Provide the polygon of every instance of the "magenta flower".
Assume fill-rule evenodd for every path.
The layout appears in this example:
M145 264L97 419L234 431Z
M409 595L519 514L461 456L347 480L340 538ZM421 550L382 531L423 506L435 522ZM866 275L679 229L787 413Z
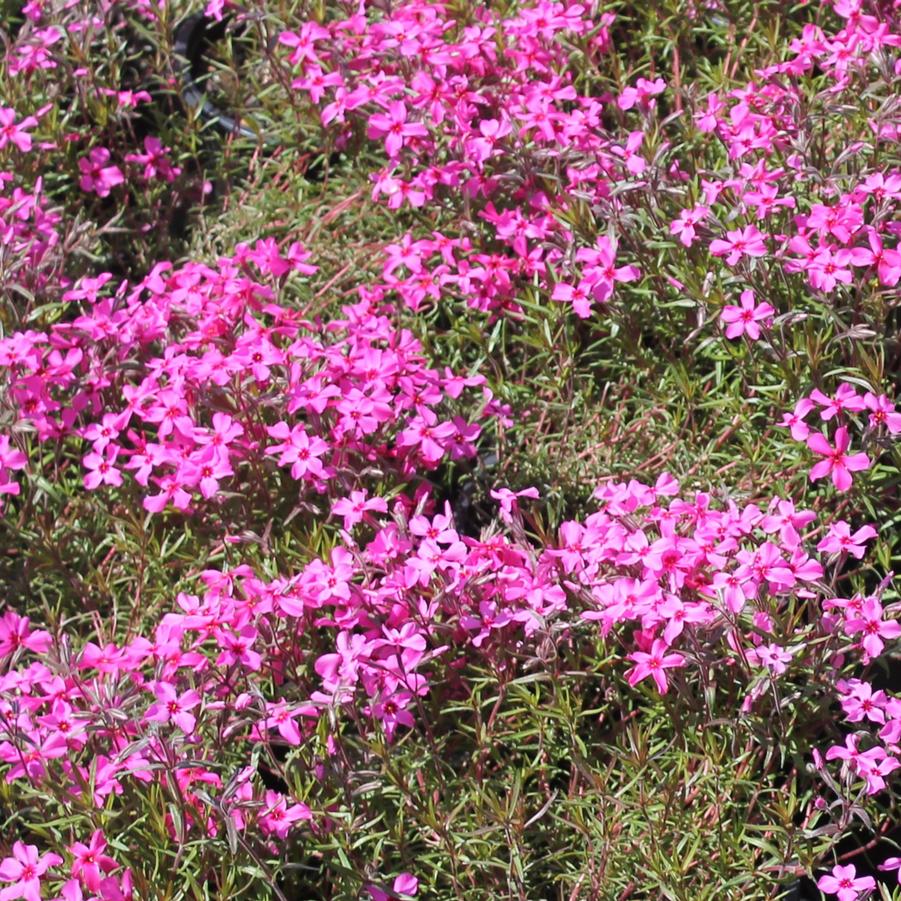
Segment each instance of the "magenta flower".
M79 877L87 888L93 892L97 892L100 888L104 872L109 872L116 869L118 865L114 859L103 853L106 847L107 843L101 830L97 830L92 835L88 846L81 842L77 842L70 846L69 850L73 857L72 872L73 876Z
M125 161L143 166L142 178L147 181L157 178L172 183L182 171L178 166L173 166L169 157L170 150L156 136L145 136L144 141L144 153L126 154Z
M187 461L182 471L185 485L198 486L203 497L207 499L212 497L218 492L220 480L230 477L234 474L226 453L217 450L215 446L208 446L194 459Z
M533 487L529 487L520 491L516 492L504 487L490 490L490 495L493 499L498 501L500 506L500 515L503 521L509 523L512 521L513 511L519 509L518 499L521 497L536 499L540 498L540 494L537 488Z
M291 428L283 420L266 429L268 434L282 443L269 446L265 450L265 454L280 454L278 462L280 466L291 465L291 474L294 479L307 479L325 477L325 467L319 458L329 450L328 444L317 436L310 437L301 423Z
M812 434L807 440L807 444L810 449L825 458L811 468L809 475L811 481L815 481L831 474L832 481L837 490L844 492L850 488L853 480L849 473L868 469L871 464L869 457L863 452L851 455L846 454L850 441L847 427L837 428L835 435L835 447L831 446L825 436L820 433Z
M884 620L881 602L875 597L867 597L862 602L859 614L848 617L845 626L845 631L850 635L863 634L861 644L869 657L878 657L884 649L885 640L891 640L901 636L901 624L894 620Z
M896 411L895 406L886 395L875 395L868 391L864 396L864 406L871 412L868 418L870 427L877 428L883 425L892 436L901 433L901 414Z
M751 225L744 228L727 232L725 239L716 239L711 242L710 251L713 256L726 256L727 265L735 265L743 256L760 257L765 256L767 252L764 236L755 226Z
M10 142L22 152L30 151L32 147L32 136L25 130L32 128L38 124L38 120L34 116L30 116L17 123L15 110L11 108L0 107L0 149L4 149Z
M839 901L855 901L862 892L871 890L876 887L875 880L870 876L856 878L856 867L852 864L844 866L838 865L833 868L831 875L824 875L817 881L817 887L825 893L837 895Z
M646 110L655 107L654 96L663 92L666 88L666 83L661 77L652 82L642 77L638 77L635 87L629 86L623 89L617 100L618 107L624 111L629 110L638 105L640 109Z
M864 525L852 534L848 523L843 520L838 520L831 525L826 535L817 545L817 550L824 553L836 553L845 552L860 560L866 552L865 542L877 536L877 530L869 525Z
M107 197L113 187L123 184L125 180L122 172L117 165L108 165L111 158L110 150L100 147L91 150L87 158L83 157L77 163L82 174L79 184L82 190L95 193L101 197Z
M119 452L119 447L114 445L107 445L102 453L91 452L83 458L84 466L90 471L84 476L83 483L88 490L96 489L102 484L116 486L122 486L122 475L114 465Z
M201 697L197 691L189 690L178 695L174 686L166 682L158 682L154 689L157 701L149 707L145 715L145 720L152 722L165 723L172 722L187 735L193 734L196 723L196 717L189 712L201 703Z
M63 862L63 858L54 853L39 854L37 845L26 845L18 840L12 847L12 856L0 861L0 881L15 883L0 892L3 901L13 901L20 898L26 901L40 901L41 897L40 877L50 868Z
M421 123L407 121L407 109L403 101L392 101L388 106L388 113L377 113L370 116L368 127L368 137L373 138L385 137L385 148L390 158L395 158L405 144L409 143L409 138L420 138L428 136L428 129Z
M796 404L792 413L787 413L783 414L783 420L780 424L782 427L789 428L791 436L795 441L802 441L806 440L810 433L810 429L804 419L809 412L814 408L814 404L810 399L805 397L800 399Z
M667 654L668 646L663 639L655 639L649 652L634 652L627 657L636 664L626 675L629 684L633 686L650 675L653 678L661 695L668 691L668 684L665 672L666 668L675 668L684 666L686 662L684 655L677 653Z
M418 892L419 883L417 878L408 873L402 873L394 879L390 893L383 890L374 885L367 886L367 890L373 901L395 901L415 896Z
M50 633L44 630L31 631L29 617L23 617L12 610L7 610L0 619L0 660L22 648L37 654L45 654L51 646L52 640Z
M744 290L740 296L741 306L728 305L723 308L720 315L721 320L727 324L726 333L727 338L734 339L744 334L751 340L759 340L761 332L760 324L769 327L776 310L768 303L755 304L753 290Z
M901 280L901 252L895 249L885 248L878 232L874 229L869 229L868 240L871 249L856 247L850 252L852 264L858 266L875 266L880 283L889 287L895 287Z
M691 209L684 209L679 213L679 218L671 222L669 228L670 234L678 236L681 244L686 247L691 247L696 237L695 227L706 219L710 211L708 207L698 206Z
M811 392L810 398L823 408L820 413L821 419L827 421L846 410L855 412L863 410L866 406L864 398L859 395L850 383L842 383L835 392L834 396L830 397L817 389Z
M877 867L884 872L896 872L899 884L901 884L901 857L890 857Z
M296 822L312 820L312 813L307 805L302 803L295 803L289 806L286 796L278 792L267 790L265 796L266 807L260 814L260 823L267 832L274 834L281 839L285 839Z
M388 509L386 499L378 497L368 498L368 492L364 490L352 490L350 496L338 499L332 506L332 513L343 517L343 528L348 531L364 519L369 511L386 513Z

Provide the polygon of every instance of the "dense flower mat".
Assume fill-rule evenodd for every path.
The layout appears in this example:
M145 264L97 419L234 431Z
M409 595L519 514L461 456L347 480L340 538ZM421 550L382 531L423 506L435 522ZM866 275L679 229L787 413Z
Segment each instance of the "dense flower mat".
M899 897L900 608L891 570L901 536L896 534L900 417L897 309L901 282L901 4L835 0L819 9L765 3L208 3L235 42L259 33L263 67L247 117L261 139L222 137L178 101L173 25L190 9L143 3L9 3L0 107L0 491L8 562L0 567L0 898L765 898L796 891L799 877L840 900ZM322 229L298 229L260 206L262 215L226 246L207 220L254 211L253 187L281 164L277 193L311 192L325 211L332 184L348 189ZM530 477L534 442L548 415L588 431L607 414L596 446L620 459L608 472L562 493L568 467L587 456L564 432L545 434L565 463ZM655 426L655 376L696 399L677 428ZM663 53L640 58L621 23L681 31ZM550 397L529 355L567 353L559 391ZM464 516L462 472L478 507ZM222 192L245 185L245 211ZM308 168L311 141L327 177ZM769 49L748 42L773 27Z

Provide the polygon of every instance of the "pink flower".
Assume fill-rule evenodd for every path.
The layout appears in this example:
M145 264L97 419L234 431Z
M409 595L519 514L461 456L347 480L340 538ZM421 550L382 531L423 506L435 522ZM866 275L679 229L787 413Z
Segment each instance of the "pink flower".
M865 407L870 411L869 424L873 429L884 425L891 436L901 433L901 413L896 412L895 406L885 394L877 396L868 391L863 398Z
M644 172L647 168L647 164L644 158L640 155L639 151L644 139L644 133L640 131L634 131L629 134L625 146L613 145L611 148L611 152L623 160L627 169L631 174L638 175Z
M626 676L629 684L633 686L648 676L653 678L661 694L668 692L668 684L665 672L667 668L683 667L686 663L685 658L682 654L676 653L667 654L668 646L663 639L655 639L649 653L640 651L629 654L628 658L637 664L627 672Z
M584 282L590 286L591 297L603 304L612 295L616 282L629 282L640 278L640 270L635 265L615 266L616 246L607 236L601 236L596 241L594 247L582 247L576 253L576 260L584 266Z
M407 107L402 101L394 101L389 104L387 114L379 113L370 116L368 127L368 137L373 138L385 137L385 148L390 158L397 157L402 147L409 142L409 138L420 138L428 136L428 129L421 123L407 121Z
M574 285L563 282L556 284L551 296L552 300L571 303L575 314L583 319L591 317L592 293L594 283L585 278Z
M16 124L16 111L11 108L0 107L0 149L6 147L8 143L12 143L22 152L30 151L32 147L32 137L26 130L37 125L38 121L34 116L30 116Z
M423 459L432 464L437 463L444 455L449 442L457 433L456 427L450 422L438 422L437 417L430 409L425 408L420 416L410 421L408 427L402 431L397 440L398 447L416 447Z
M268 705L266 718L260 725L260 729L277 729L281 737L291 745L298 746L302 743L302 734L295 720L298 716L316 716L316 710L311 706L290 707L284 699L276 703Z
M865 542L877 536L877 532L871 525L865 525L852 534L848 523L840 519L831 525L826 535L817 545L817 550L823 553L848 553L857 559L861 559L866 552Z
M390 893L383 890L374 885L367 886L367 890L373 901L398 901L398 899L403 899L413 897L418 893L418 879L408 873L402 873L394 879Z
M158 480L160 490L158 494L145 496L142 502L143 507L150 512L155 513L161 512L170 502L177 510L186 510L191 503L191 495L183 489L183 484L176 475L168 475Z
M82 190L95 193L101 197L107 197L113 187L123 184L125 180L121 171L116 165L107 165L111 159L111 155L108 149L101 147L91 149L87 158L83 157L77 161L82 175L79 184Z
M705 220L710 211L707 206L698 206L691 209L685 209L681 211L678 218L670 223L669 230L672 235L678 235L681 243L686 247L691 247L696 237L695 227Z
M102 484L117 486L122 486L122 475L114 465L119 452L119 446L107 445L102 453L92 452L83 458L84 465L90 471L84 476L83 483L85 487L90 490L96 489Z
M854 680L856 684L852 685L850 692L840 700L848 722L860 722L865 719L880 724L885 724L885 714L884 710L887 698L883 691L874 691L869 683Z
M173 182L181 172L180 168L172 165L168 155L171 149L164 146L156 136L145 136L144 141L145 152L141 154L129 154L125 156L126 162L134 163L143 167L142 177L146 182L158 177L167 182Z
M835 249L827 245L821 245L810 262L806 267L809 281L812 286L827 293L832 292L838 283L849 284L853 281L853 275L849 267L851 260L851 252L844 249Z
M288 806L288 797L278 792L267 790L265 796L266 809L260 813L260 823L266 831L274 834L281 839L285 839L296 822L312 820L312 813L307 805L299 802Z
M490 496L499 502L500 508L500 513L502 520L508 523L512 521L512 514L515 509L518 509L518 498L523 497L538 499L540 496L538 489L534 487L530 487L517 492L514 492L507 488L491 489Z
M744 228L727 232L725 239L716 239L711 242L710 251L713 256L726 256L727 265L735 265L743 256L760 257L765 256L767 252L764 236L755 226L751 225Z
M727 323L726 334L727 338L734 339L744 334L751 340L759 340L761 332L760 324L769 325L776 310L769 304L765 302L755 304L753 290L744 290L740 296L741 306L729 305L725 306L721 312L720 317L723 322Z
M862 892L875 889L876 885L875 880L868 876L856 878L856 868L852 863L846 866L836 865L833 869L831 875L824 875L817 881L817 887L825 893L837 895L839 901L855 901Z
M623 89L617 100L617 104L621 110L629 110L638 105L640 109L647 110L653 108L657 102L652 98L666 90L666 83L661 77L652 82L642 77L638 77L635 87L630 86Z
M748 651L748 659L755 659L760 665L764 666L777 676L786 672L787 664L792 660L792 653L781 646L770 642Z
M851 472L862 471L870 467L871 463L866 453L846 454L850 441L847 427L837 428L835 435L835 447L831 446L825 436L819 433L811 435L807 440L808 448L825 458L812 468L809 477L812 482L831 474L832 482L838 491L847 491L852 485Z
M211 445L207 445L196 458L187 461L182 470L185 485L198 486L203 497L207 499L212 497L218 492L220 480L231 477L234 473L226 454Z
M895 871L896 873L899 884L901 884L901 857L890 857L877 867L884 872L888 872Z
M294 479L322 478L325 474L325 469L319 458L329 450L328 444L317 436L310 437L301 423L291 428L284 422L280 422L275 425L267 428L268 434L282 442L266 448L265 454L280 454L278 462L280 466L291 464L291 474Z
M20 841L16 841L12 849L13 855L0 862L0 881L16 883L0 891L0 900L7 901L21 898L27 901L40 901L41 897L40 877L50 868L58 865L64 861L59 855L49 852L40 856L36 845L26 845Z
M88 846L78 841L69 847L69 851L73 856L72 875L80 878L83 884L92 892L97 892L100 888L103 872L109 872L117 868L117 863L114 859L103 854L107 845L102 831L98 830L93 833Z
M845 411L857 412L866 408L865 399L859 395L850 383L842 383L838 388L832 398L817 389L811 392L810 398L823 408L820 414L822 420L827 421Z
M893 620L883 620L883 609L878 597L867 597L863 601L858 615L849 616L845 624L845 630L849 636L863 633L861 644L869 657L876 657L880 655L885 647L883 639L890 640L901 636L901 624Z
M810 399L805 397L800 399L796 404L792 413L787 413L783 414L783 419L780 425L790 429L790 433L792 438L797 441L804 441L810 435L810 430L803 418L814 408L814 404Z
M31 631L28 617L23 617L12 610L7 610L0 619L0 659L12 654L20 648L24 648L38 654L44 654L50 649L52 638L49 632L43 630Z
M851 261L854 266L876 266L880 283L889 287L895 287L901 280L901 252L895 249L885 248L878 232L874 229L870 229L868 235L869 249L857 247L851 251Z
M190 735L194 732L196 721L195 716L189 712L201 703L201 697L197 691L189 690L178 695L174 686L166 682L157 682L154 689L157 701L149 707L145 715L145 720L152 722L165 723L172 722L186 734Z
M332 505L332 512L337 515L344 516L343 528L348 531L365 518L367 512L372 511L384 513L388 511L387 502L382 498L378 497L368 498L368 492L364 490L353 490L349 497L339 499Z

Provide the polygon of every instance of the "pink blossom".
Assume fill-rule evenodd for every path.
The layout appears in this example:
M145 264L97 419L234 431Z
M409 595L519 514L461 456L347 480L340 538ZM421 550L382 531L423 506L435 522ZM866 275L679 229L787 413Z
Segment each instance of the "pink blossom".
M501 517L505 522L511 522L514 510L518 510L518 499L522 497L537 499L541 496L537 488L531 487L515 492L503 487L490 490L490 496L499 502Z
M825 893L837 895L839 901L855 901L862 892L873 890L876 886L875 880L870 876L856 877L856 868L852 863L845 866L837 865L833 868L831 875L822 875L817 882L817 887Z
M696 238L696 226L705 220L710 212L709 208L703 205L680 211L679 217L670 223L669 230L671 235L677 235L683 246L688 247L692 246Z
M202 703L201 695L195 690L186 690L179 695L174 685L167 682L157 682L153 689L157 701L150 706L144 716L146 721L164 724L172 722L187 735L193 734L196 723L196 718L190 711Z
M408 873L402 873L393 880L390 893L374 885L366 886L372 901L399 901L417 896L419 884L417 878Z
M629 110L637 105L642 109L652 109L656 104L654 97L666 90L666 82L661 78L657 78L653 82L639 76L634 87L630 86L623 89L618 98L617 104L621 110Z
M896 411L895 406L886 395L876 395L868 391L864 396L863 401L865 408L869 410L869 423L872 428L877 428L884 426L890 435L896 435L901 433L901 414Z
M741 229L728 231L724 239L716 239L711 242L710 251L713 256L726 256L726 261L730 266L736 264L743 256L758 257L766 256L767 252L764 236L755 226L751 225Z
M382 498L378 497L368 498L368 492L364 490L353 490L349 497L337 500L332 506L332 512L343 517L343 526L345 530L349 530L364 519L367 513L371 511L384 513L388 511L387 502Z
M104 872L108 873L118 867L115 860L103 853L107 845L102 830L96 830L92 835L88 845L77 841L68 848L73 857L72 875L79 878L85 887L94 892L99 892Z
M5 901L13 901L20 898L26 901L41 901L41 878L47 870L62 863L63 859L57 854L50 852L40 855L36 845L27 845L20 841L13 843L12 855L0 861L0 880L15 884L0 890L0 897Z
M123 184L125 180L121 170L115 165L108 165L111 158L110 151L103 147L92 148L87 158L83 157L78 160L78 165L82 174L79 184L82 190L95 193L101 197L107 197L113 187Z
M810 429L804 419L809 412L814 409L814 404L810 399L805 397L800 399L796 404L792 413L787 413L783 414L783 419L780 425L789 428L791 436L795 441L805 441L810 433Z
M893 620L884 620L882 604L877 597L868 597L863 600L859 613L848 616L845 625L845 631L850 635L863 634L861 644L869 657L878 657L884 649L884 639L890 640L901 636L901 623Z
M865 542L877 536L877 531L871 525L865 525L861 527L852 534L850 525L842 519L831 524L826 535L817 545L817 550L826 553L847 553L857 559L861 559L866 551Z
M385 148L390 158L396 157L404 146L409 143L411 138L422 138L428 136L428 129L421 123L407 121L408 114L406 105L401 101L393 101L388 106L387 114L378 113L370 116L369 121L368 134L370 138L385 137Z
M822 420L827 421L847 410L855 412L865 409L866 404L864 400L849 383L843 382L836 391L833 397L829 397L818 389L814 389L809 398L823 408L820 414Z
M32 138L27 130L33 128L38 124L38 120L33 116L29 116L16 123L16 113L14 109L0 106L0 150L11 143L22 152L29 152L32 148Z
M807 444L810 449L825 458L811 469L809 476L812 482L830 474L833 483L838 491L846 491L853 485L850 473L868 469L871 464L869 457L863 452L851 455L846 453L850 443L848 429L844 426L837 429L835 435L835 446L830 445L824 435L817 433L808 437Z
M108 445L102 453L92 452L83 458L84 466L90 471L84 476L83 483L86 489L92 490L97 488L101 485L122 486L122 474L114 465L119 452L119 446Z
M760 324L769 327L776 310L767 302L755 303L753 290L745 290L740 295L741 306L729 305L725 306L719 315L723 322L727 323L726 336L731 339L737 338L744 334L752 341L759 340L761 333Z
M668 690L668 683L665 671L668 668L678 668L686 665L686 659L682 654L676 653L667 654L668 646L663 639L654 639L649 652L636 651L627 656L637 664L626 673L629 684L633 686L650 675L654 680L660 693L664 695Z
M50 633L44 630L31 631L29 618L21 616L14 611L8 609L0 618L0 659L9 656L21 648L37 654L45 654L50 648L52 641Z
M164 146L156 136L145 136L144 141L144 153L132 154L126 154L125 160L143 167L142 172L142 177L146 182L156 178L172 183L182 171L179 167L173 166L169 157L170 149Z
M901 254L898 250L884 247L881 236L876 230L871 228L868 232L869 249L858 247L851 250L851 262L856 266L875 266L880 283L888 287L895 287L901 280Z

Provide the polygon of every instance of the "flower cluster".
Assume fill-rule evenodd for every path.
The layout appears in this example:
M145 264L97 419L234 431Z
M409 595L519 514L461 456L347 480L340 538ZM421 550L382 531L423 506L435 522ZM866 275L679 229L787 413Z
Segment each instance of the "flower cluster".
M554 817L561 830L581 820L593 774L577 733L591 718L633 744L610 768L688 743L685 722L732 730L721 757L770 770L761 796L791 780L790 841L778 867L817 876L823 893L854 901L878 888L841 847L844 834L895 808L901 760L901 696L877 667L897 655L901 631L891 574L892 525L878 516L895 505L897 354L892 337L901 281L901 121L895 95L901 68L901 8L880 0L835 0L792 26L792 38L750 73L715 91L684 83L677 35L664 70L629 60L608 4L554 0L459 5L432 0L330 4L322 15L282 23L286 5L207 3L206 15L243 40L259 31L266 65L258 109L280 94L286 113L247 163L242 197L305 168L295 134L318 120L327 147L350 157L349 196L302 234L274 215L233 237L179 237L185 205L220 193L205 174L212 143L165 128L176 70L149 74L134 46L170 47L172 10L163 2L29 3L4 35L0 138L0 514L13 543L0 565L0 770L7 798L35 799L46 825L15 816L17 833L0 838L0 900L151 898L161 872L200 861L193 891L241 894L248 873L281 898L282 888L342 832L374 857L334 855L344 883L315 890L393 901L427 895L442 878L463 898L497 865L478 856L495 832L510 846L510 897L688 894L605 884L607 862L532 890L519 837L554 807L564 781L581 810ZM479 779L530 747L507 801L445 811L420 770L401 774L391 760L438 757L436 732L477 736L469 755ZM533 428L549 444L587 436L614 464L585 483L574 499L534 474L553 455L515 455ZM515 691L548 678L569 713L530 729L523 697L503 742L490 733ZM380 240L361 242L359 272L320 236L346 210L379 210ZM565 358L564 391L512 383L515 369L528 374L537 347ZM685 780L662 814L690 807L711 763L685 752ZM485 506L475 527L443 491L463 472ZM671 400L680 417L669 449L637 434ZM646 747L639 733L645 714L679 737ZM224 183L246 133L220 145ZM551 753L556 731L573 734L565 767ZM148 849L119 827L139 810ZM438 878L423 873L435 847L452 862ZM102 559L89 581L69 564L68 556ZM381 804L400 797L395 837ZM607 353L642 369L617 378ZM879 851L882 871L901 874L901 859ZM815 788L797 793L803 755ZM456 815L467 822L465 855L456 844ZM791 774L771 770L776 756L796 758ZM689 4L688 22L722 12ZM878 540L880 572L862 562ZM137 586L132 606L120 602L121 584ZM724 835L717 803L703 817ZM740 447L748 460L710 462ZM765 821L756 792L747 815ZM621 830L604 822L604 847ZM422 841L407 843L407 817ZM609 723L610 698L625 699ZM733 425L713 431L724 409Z

